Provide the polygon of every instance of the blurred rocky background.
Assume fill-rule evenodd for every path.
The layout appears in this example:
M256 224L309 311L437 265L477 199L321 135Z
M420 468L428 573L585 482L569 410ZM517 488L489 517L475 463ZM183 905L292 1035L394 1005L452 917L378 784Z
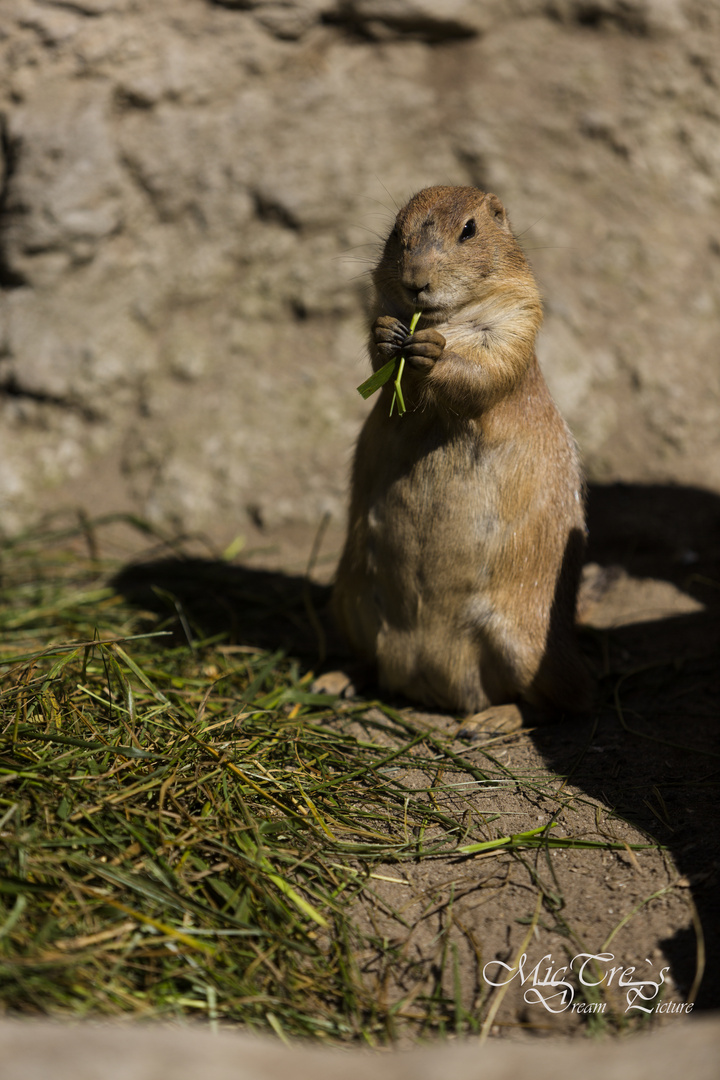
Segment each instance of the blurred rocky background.
M0 529L7 535L32 524L53 507L77 504L89 513L126 508L169 530L201 530L219 538L316 524L327 512L341 525L352 442L369 407L354 390L367 373L364 351L367 270L399 204L427 183L473 183L502 197L538 277L547 309L539 352L551 389L579 439L591 479L693 484L720 491L720 4L710 0L152 0L2 0L0 15L1 205L0 214Z

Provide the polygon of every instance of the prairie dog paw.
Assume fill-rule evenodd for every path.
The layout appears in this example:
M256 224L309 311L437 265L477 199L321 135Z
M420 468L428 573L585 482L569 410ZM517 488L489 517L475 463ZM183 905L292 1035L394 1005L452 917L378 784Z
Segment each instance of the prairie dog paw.
M399 320L391 316L380 316L373 325L373 339L379 352L384 359L388 361L400 355L403 345L409 334L409 328Z
M523 726L524 717L520 707L516 703L497 706L492 706L463 720L457 732L457 737L469 741L483 741L501 735L507 735L520 731Z
M419 372L426 371L436 362L440 359L446 344L445 338L436 329L428 328L408 335L403 343L401 351L411 369Z

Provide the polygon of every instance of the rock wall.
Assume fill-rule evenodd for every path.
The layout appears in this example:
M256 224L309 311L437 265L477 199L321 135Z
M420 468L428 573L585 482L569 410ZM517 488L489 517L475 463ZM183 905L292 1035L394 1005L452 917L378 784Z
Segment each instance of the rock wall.
M235 533L246 523L316 522L325 510L342 518L350 449L367 408L353 389L367 374L364 355L366 272L397 205L428 182L472 183L501 195L536 271L547 306L539 353L553 392L578 436L591 477L720 485L720 287L720 9L714 0L156 0L3 0L0 16L0 94L3 186L0 207L0 528L7 533L28 524L71 489L92 511L124 505L165 526Z

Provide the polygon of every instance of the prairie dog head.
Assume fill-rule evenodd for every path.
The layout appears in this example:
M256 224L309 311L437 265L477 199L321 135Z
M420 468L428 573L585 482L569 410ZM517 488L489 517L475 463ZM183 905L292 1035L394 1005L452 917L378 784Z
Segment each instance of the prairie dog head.
M504 206L496 195L468 187L437 186L424 189L417 193L398 214L373 277L382 308L402 318L420 309L427 322L441 322L471 306L502 302L502 293L510 303L515 289L517 301L530 290L537 297L537 291L531 271L512 233Z

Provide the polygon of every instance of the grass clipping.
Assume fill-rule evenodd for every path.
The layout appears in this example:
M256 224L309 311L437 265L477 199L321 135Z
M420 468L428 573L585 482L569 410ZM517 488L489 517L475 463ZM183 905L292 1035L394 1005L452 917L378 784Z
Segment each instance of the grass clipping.
M397 404L398 415L402 415L407 411L402 391L401 382L405 364L405 357L401 356L390 361L378 370L357 388L358 391L365 400L378 390L394 376L394 391L389 415L392 416L395 405ZM413 334L422 312L415 312L412 317L410 324L410 334Z
M189 613L179 633L176 603L167 618L134 608L105 584L113 567L79 554L77 536L44 535L6 546L2 552L0 691L0 1010L59 1017L116 1016L206 1021L336 1042L361 1039L374 1044L393 1039L407 1024L415 1035L479 1031L484 1009L470 1012L443 989L453 950L443 948L441 964L429 958L426 984L388 1002L382 981L401 959L402 945L358 923L357 908L371 896L378 866L426 859L495 857L574 841L551 836L549 827L508 835L461 794L508 778L491 754L483 771L452 750L452 743L379 702L343 702L308 690L313 674L281 653L228 642L225 636L204 637ZM232 604L251 610L263 598L233 594ZM374 973L361 964L370 955L376 958ZM419 770L426 784L404 780ZM444 789L443 770L458 781Z

